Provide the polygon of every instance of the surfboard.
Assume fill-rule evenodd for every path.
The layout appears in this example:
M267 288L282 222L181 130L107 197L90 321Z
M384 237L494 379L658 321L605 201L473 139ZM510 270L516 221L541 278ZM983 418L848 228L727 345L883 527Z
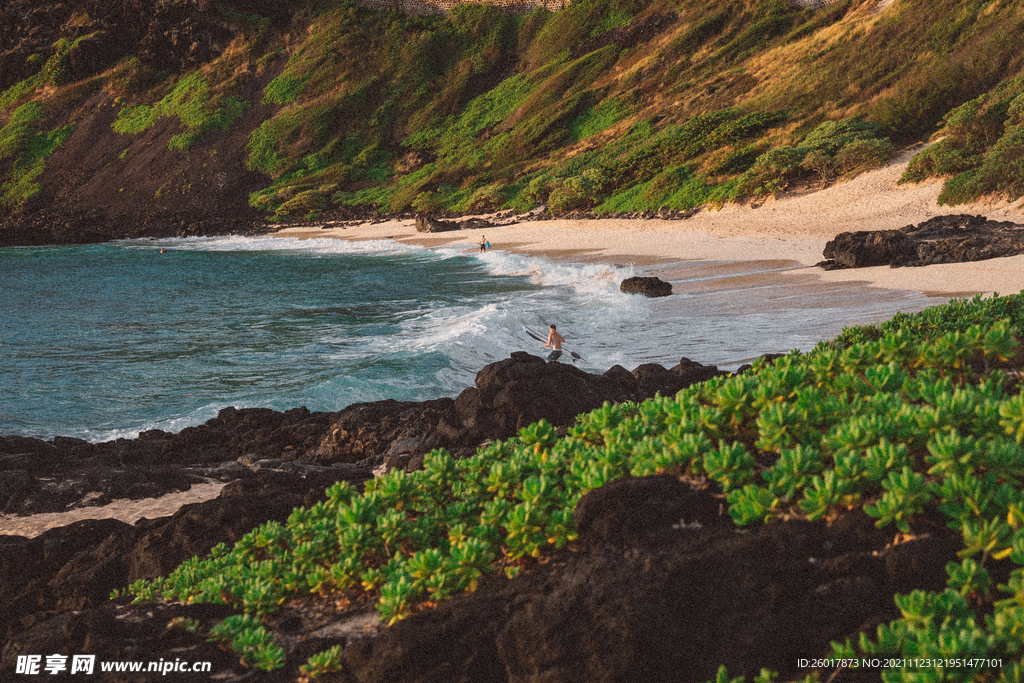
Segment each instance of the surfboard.
M543 335L524 324L523 327L525 332L534 339L545 344L547 343L547 336ZM563 344L562 351L569 354L573 360L584 360L578 353L568 350Z

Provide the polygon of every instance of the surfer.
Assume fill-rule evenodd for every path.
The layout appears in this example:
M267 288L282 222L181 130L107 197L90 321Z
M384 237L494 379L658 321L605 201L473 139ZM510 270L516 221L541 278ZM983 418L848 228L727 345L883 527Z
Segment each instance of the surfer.
M548 339L545 346L553 349L547 360L548 363L554 362L562 355L562 344L565 340L556 330L556 325L551 324Z
M485 252L487 248L487 242L486 237L482 235L480 242L480 252Z

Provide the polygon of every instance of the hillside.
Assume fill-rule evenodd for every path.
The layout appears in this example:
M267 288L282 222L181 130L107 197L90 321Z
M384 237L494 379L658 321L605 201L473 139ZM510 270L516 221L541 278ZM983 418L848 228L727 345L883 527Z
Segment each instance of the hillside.
M727 203L780 192L795 184L828 184L884 163L901 147L936 136L946 138L912 160L905 180L949 177L941 202L957 203L995 192L1014 199L1024 193L1024 9L1004 0L786 2L782 1L584 0L555 13L543 8L517 13L489 5L457 5L446 14L410 15L344 2L273 3L268 0L67 1L44 13L25 0L14 0L0 8L0 196L5 209L0 244L92 241L124 236L211 233L254 229L266 220L326 213L474 212L503 207L525 210L544 203L555 213L591 208L602 213Z

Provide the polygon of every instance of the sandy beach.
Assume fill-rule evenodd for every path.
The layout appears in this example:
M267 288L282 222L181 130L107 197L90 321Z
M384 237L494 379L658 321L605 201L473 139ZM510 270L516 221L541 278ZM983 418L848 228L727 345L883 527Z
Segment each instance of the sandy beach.
M413 220L346 226L329 222L318 228L285 228L275 234L281 237L363 240L391 238L404 243L428 248L464 244L469 251L477 249L481 234L485 234L493 248L572 261L592 261L636 266L646 274L670 276L672 263L696 260L761 261L784 262L802 275L812 274L825 283L853 283L887 289L913 290L936 296L963 296L1019 293L1024 287L1024 255L970 263L895 269L884 267L826 272L813 266L821 260L825 244L839 233L849 231L895 229L940 215L959 214L983 215L994 220L1024 223L1024 199L1013 202L993 200L952 207L936 205L942 181L934 180L914 185L896 184L907 163L919 147L906 150L889 165L822 190L800 192L758 203L703 210L691 218L677 221L615 219L530 221L478 231L416 233Z

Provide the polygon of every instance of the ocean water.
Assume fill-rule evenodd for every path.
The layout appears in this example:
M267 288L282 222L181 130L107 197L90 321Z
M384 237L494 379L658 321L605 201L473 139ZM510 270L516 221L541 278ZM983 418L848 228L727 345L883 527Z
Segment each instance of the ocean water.
M175 432L210 419L226 406L337 411L351 403L384 399L419 400L458 395L483 367L520 349L544 356L546 349L523 332L523 323L543 332L554 322L586 371L601 372L618 363L629 369L653 361L671 368L683 356L730 370L764 353L809 349L848 325L885 320L898 311L914 311L945 301L913 293L817 283L810 271L782 262L686 262L659 269L679 293L664 299L648 299L619 293L620 280L649 269L589 263L569 263L493 250L483 254L458 248L426 250L393 242L228 237L127 241L98 245L0 249L0 433L49 438L60 435L103 441L157 428Z

